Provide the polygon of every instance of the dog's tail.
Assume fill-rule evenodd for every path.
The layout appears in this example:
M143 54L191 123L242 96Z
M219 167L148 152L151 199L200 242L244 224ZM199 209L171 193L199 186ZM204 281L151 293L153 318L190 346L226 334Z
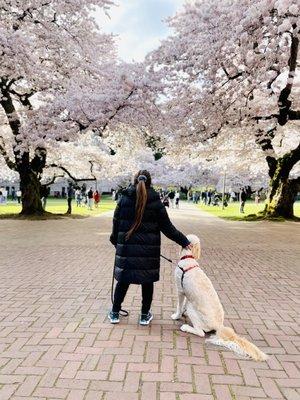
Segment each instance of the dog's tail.
M211 338L207 339L207 342L212 343L212 344L225 347L242 356L246 357L250 357L257 361L264 361L269 357L264 353L257 347L246 339L242 337L238 336L232 328L221 326L217 331L215 336Z

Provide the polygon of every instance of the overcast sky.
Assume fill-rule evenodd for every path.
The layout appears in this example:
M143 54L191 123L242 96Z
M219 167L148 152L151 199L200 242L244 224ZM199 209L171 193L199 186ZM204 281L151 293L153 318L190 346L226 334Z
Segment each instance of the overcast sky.
M161 39L167 36L170 32L163 21L166 17L174 15L177 9L182 6L184 0L117 0L118 6L113 8L109 11L110 19L102 12L96 13L96 18L99 25L106 33L113 33L118 35L117 41L119 56L124 60L130 62L133 60L138 61L142 61L147 53L158 46Z

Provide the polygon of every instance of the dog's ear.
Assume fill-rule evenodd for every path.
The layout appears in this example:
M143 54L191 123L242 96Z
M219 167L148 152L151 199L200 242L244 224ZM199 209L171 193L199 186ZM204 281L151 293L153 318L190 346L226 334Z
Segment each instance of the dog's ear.
M192 249L192 253L195 259L200 259L201 253L201 249L200 242L196 242L198 243L193 244Z

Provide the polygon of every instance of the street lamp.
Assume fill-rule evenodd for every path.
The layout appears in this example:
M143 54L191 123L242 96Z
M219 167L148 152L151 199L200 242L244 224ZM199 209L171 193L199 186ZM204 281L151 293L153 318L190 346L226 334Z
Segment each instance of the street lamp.
M222 210L224 210L225 206L224 208L225 196L225 191L226 179L227 167L224 168L223 184L222 199Z

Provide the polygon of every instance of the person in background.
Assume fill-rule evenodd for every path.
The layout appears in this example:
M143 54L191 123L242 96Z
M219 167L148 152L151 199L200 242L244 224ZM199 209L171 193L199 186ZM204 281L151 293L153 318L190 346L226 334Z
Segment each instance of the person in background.
M116 197L116 191L114 190L112 190L112 201L115 201Z
M12 198L12 201L15 201L16 199L16 192L14 187L13 186L11 194Z
M169 202L170 204L168 196L166 194L161 200L164 206L169 208Z
M72 210L72 201L74 192L72 184L70 183L67 189L67 201L68 207L67 214L71 214Z
M245 190L243 187L240 193L240 213L244 213L244 209L245 203L247 199L247 195Z
M3 187L1 190L2 194L2 200L3 204L7 204L7 199L8 193L7 189Z
M80 188L77 188L75 192L75 198L77 207L80 207L81 205L82 196Z
M260 198L259 191L256 191L255 194L255 204L258 205L260 200Z
M92 210L93 194L93 190L91 186L87 194L87 203L88 203L87 205L89 210Z
M231 191L230 196L230 202L235 202L236 198L236 195L234 191Z
M84 182L81 188L81 204L83 201L83 203L86 207L87 203L87 195L86 191L87 191L86 185Z
M212 192L209 190L207 193L207 197L208 201L207 199L207 205L209 205L210 207L212 200Z
M95 208L98 208L99 203L101 198L100 193L99 194L98 190L96 190L93 195Z
M177 190L175 194L175 204L177 209L179 209L180 194L178 190Z
M16 192L16 193L18 204L22 203L21 202L22 193L20 189Z
M42 206L45 211L46 207L47 199L49 194L49 190L47 186L46 185L42 185L41 188L40 197L41 195L42 205Z
M171 207L172 208L174 208L175 197L175 193L172 189L168 194L168 198L170 199Z
M195 203L196 199L196 193L194 190L192 193L192 202Z

